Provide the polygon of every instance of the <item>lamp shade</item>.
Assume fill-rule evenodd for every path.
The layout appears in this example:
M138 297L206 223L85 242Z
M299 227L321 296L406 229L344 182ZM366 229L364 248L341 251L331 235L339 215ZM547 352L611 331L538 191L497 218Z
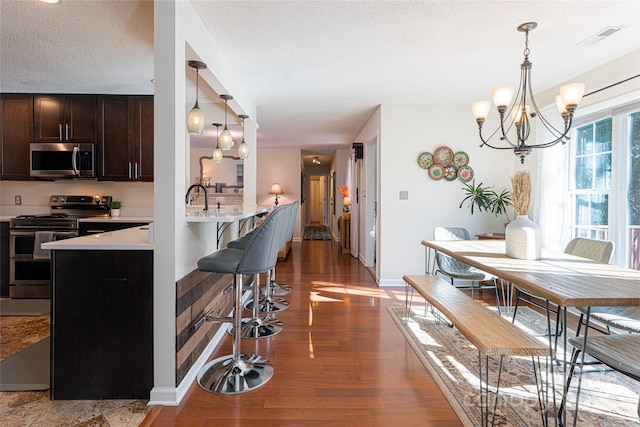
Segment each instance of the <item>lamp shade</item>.
M275 194L280 195L278 194L283 194L283 191L281 185L278 183L273 183L269 192L269 194Z
M478 101L473 103L472 104L472 111L475 119L478 120L478 119L485 120L488 115L490 111L490 101Z
M204 127L204 117L201 111L197 102L194 106L190 111L187 118L187 128L189 133L192 134L202 135Z
M578 104L581 100L584 94L585 88L585 84L579 83L574 83L566 85L560 87L560 96L565 106L574 106Z
M344 197L343 200L343 205L347 206L351 205L351 201L350 197Z
M221 163L223 156L222 150L219 149L221 148L215 148L213 151L213 161L216 163Z
M218 140L218 144L221 150L230 150L232 147L234 142L230 131L225 127L225 129L221 132Z
M248 144L244 141L242 141L238 148L238 156L242 159L247 159L249 156L249 149Z
M513 96L514 88L511 86L500 86L493 89L492 94L494 104L498 107L505 107L509 105Z

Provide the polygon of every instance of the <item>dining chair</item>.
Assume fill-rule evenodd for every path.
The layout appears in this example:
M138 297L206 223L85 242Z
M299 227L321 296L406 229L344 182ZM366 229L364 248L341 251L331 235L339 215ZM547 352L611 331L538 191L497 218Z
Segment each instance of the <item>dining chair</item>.
M614 243L610 241L584 238L575 238L569 242L565 248L565 253L604 263L609 263L614 250ZM512 321L515 322L516 314L521 300L538 307L545 309L549 318L552 311L556 316L556 329L555 334L556 338L561 335L563 331L563 327L558 306L551 307L551 303L544 298L525 288L516 286L516 301L515 301ZM549 335L552 335L549 329Z
M453 285L460 288L470 288L472 299L474 294L474 289L494 289L495 291L498 313L500 313L500 306L497 283L497 277L462 262L442 253L436 251L435 255L435 259L437 267L435 274L439 273L448 277ZM434 240L471 240L471 236L468 230L462 227L443 227L439 226L434 228ZM455 281L464 281L471 282L471 286L456 286ZM480 282L492 282L492 286L482 286ZM477 281L478 285L474 286Z

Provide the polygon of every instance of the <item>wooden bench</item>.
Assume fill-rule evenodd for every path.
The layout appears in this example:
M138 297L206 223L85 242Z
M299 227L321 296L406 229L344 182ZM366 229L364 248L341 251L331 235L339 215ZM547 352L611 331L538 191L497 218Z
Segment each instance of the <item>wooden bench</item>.
M534 357L539 356L547 358L552 354L548 345L537 340L507 320L478 303L461 291L435 275L405 275L403 278L407 286L413 288L430 304L446 317L478 350L480 356L485 355L485 366L488 366L488 357L500 357L500 362L493 409L494 415L497 403L503 356L532 356L534 373L538 368ZM488 425L488 378L483 381L483 367L479 366L482 425ZM536 373L537 387L541 406L549 404L543 396L545 388L541 382L543 376ZM542 414L546 414L546 408L541 407ZM410 300L407 296L407 310L410 304ZM549 369L548 358L545 367ZM481 365L483 357L479 357ZM496 421L493 417L491 425Z

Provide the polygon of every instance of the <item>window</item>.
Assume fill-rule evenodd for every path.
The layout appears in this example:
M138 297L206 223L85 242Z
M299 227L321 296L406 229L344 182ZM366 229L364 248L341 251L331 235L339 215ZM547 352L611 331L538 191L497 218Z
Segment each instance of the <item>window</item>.
M570 199L571 237L584 237L614 241L616 248L614 257L620 265L635 268L640 261L640 110L640 106L635 105L635 110L628 108L599 115L598 119L580 125L574 129L571 162Z

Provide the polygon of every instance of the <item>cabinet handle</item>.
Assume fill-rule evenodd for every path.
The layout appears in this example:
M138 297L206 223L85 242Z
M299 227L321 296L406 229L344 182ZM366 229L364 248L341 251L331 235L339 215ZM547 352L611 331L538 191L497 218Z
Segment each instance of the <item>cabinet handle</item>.
M73 138L73 131L71 126L67 124L67 138L68 140L72 140Z
M138 164L136 161L134 164L135 178L133 179L137 180L138 178Z
M128 178L131 179L132 177L132 163L130 162L128 162Z
M61 141L63 140L62 131L62 125L60 122L59 127L59 140Z
M69 138L69 125L67 124L65 124L65 140L67 141L71 140Z

